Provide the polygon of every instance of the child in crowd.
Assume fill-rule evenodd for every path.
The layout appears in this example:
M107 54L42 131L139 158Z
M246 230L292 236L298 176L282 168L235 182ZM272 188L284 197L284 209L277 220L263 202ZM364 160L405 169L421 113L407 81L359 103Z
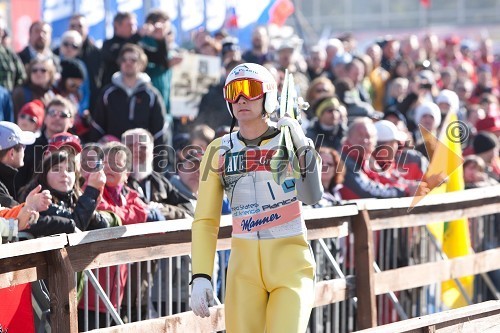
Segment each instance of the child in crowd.
M43 124L44 119L45 115L45 110L43 102L39 100L33 100L22 107L17 118L17 123L20 128L24 131L30 131L39 135L40 135L40 130Z

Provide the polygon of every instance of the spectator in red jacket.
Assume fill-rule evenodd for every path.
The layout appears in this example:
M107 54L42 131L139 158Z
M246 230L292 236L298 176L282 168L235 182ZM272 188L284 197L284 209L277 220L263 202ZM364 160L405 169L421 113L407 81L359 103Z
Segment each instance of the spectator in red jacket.
M110 211L118 215L124 225L156 220L160 220L161 218L156 210L151 210L147 206L140 198L138 193L126 185L132 162L132 156L130 150L124 145L118 142L110 142L101 147L104 154L104 172L106 176L106 184L103 191L101 200L97 207L98 210ZM120 307L123 298L125 286L127 282L127 272L128 270L126 265L110 267L109 281L110 289L108 296L115 308ZM95 325L95 310L98 309L99 313L99 321L102 326L105 322L105 315L106 309L104 304L100 299L98 308L95 302L95 289L89 284L88 304L89 314L89 330L97 328ZM84 317L83 308L84 299L80 304L80 310L79 321L80 329L84 329L83 322ZM99 283L103 286L107 285L106 274L99 275ZM119 279L119 285L115 282Z
M358 118L349 126L343 148L342 157L344 161L346 170L344 186L340 191L342 198L346 200L364 198L391 198L409 196L414 194L419 187L413 184L397 184L393 185L385 184L378 173L370 168L370 161L372 154L376 147L377 137L377 131L372 121L367 118Z

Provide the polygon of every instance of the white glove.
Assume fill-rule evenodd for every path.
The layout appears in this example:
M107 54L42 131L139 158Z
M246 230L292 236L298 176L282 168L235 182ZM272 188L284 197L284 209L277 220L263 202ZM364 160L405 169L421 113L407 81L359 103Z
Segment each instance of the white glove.
M289 127L293 143L296 150L298 150L302 147L308 146L308 140L304 133L302 128L298 121L290 117L283 117L278 120L277 124L277 128L281 130L281 126L285 126Z
M213 289L211 282L207 279L203 277L198 277L193 280L192 286L191 301L191 307L195 315L196 315L202 318L208 317L210 316L209 307L214 304Z

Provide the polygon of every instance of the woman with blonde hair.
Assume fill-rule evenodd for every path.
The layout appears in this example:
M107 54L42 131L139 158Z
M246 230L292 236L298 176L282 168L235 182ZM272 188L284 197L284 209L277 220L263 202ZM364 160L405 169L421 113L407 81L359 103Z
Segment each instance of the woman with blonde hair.
M57 69L52 58L41 56L37 56L31 60L27 67L27 79L24 84L15 88L12 93L12 96L14 108L14 114L16 119L19 112L23 105L36 99L42 100L46 104L54 95L52 88L58 74Z

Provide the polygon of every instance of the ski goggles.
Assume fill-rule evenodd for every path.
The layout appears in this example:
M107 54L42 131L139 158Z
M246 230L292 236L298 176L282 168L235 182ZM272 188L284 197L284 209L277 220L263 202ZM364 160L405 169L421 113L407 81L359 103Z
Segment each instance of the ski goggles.
M270 87L267 91L265 91L263 82L253 79L240 79L229 82L224 88L224 99L230 103L236 103L239 97L242 96L251 101L256 100L262 98L265 92L269 91Z

